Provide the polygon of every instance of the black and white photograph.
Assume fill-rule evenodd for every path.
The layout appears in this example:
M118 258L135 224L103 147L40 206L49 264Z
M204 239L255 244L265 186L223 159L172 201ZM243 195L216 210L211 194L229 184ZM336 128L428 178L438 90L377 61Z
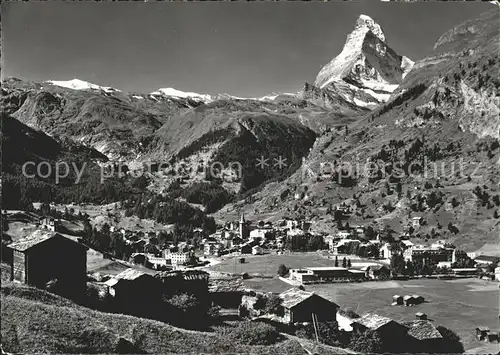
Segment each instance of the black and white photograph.
M85 1L2 1L1 8L1 267L1 355L30 354L245 354L264 355L409 354L500 354L500 6L498 1Z

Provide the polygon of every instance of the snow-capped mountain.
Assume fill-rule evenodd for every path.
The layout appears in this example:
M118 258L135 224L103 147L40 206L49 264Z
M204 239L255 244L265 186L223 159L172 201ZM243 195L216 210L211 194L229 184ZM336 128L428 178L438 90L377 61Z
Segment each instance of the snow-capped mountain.
M387 44L383 30L373 19L366 15L360 15L356 22L354 30L350 33L340 54L322 68L316 78L314 86L325 91L327 95L340 97L359 106L366 107L371 107L387 101L392 93L399 85L405 76L412 68L414 63L408 58L397 54Z
M172 88L161 88L149 94L154 95L159 95L177 98L189 98L194 100L201 101L207 103L212 101L213 99L211 95L205 94L200 94L192 92L186 92Z
M109 93L114 92L119 92L120 90L111 87L107 87L101 86L75 78L75 79L63 81L50 80L46 82L57 86L78 90L102 90Z
M233 99L238 100L246 100L269 101L273 101L278 97L283 95L290 96L296 96L296 94L288 93L273 93L259 97L246 98L232 95L225 93L220 93L215 95L205 94L201 94L193 92L186 92L172 88L161 88L149 94L152 95L158 95L170 97L175 98L188 98L196 101L200 101L205 103L209 103L214 101L223 100L229 100Z
M282 93L278 94L274 93L260 97L249 98L245 98L223 93L214 95L206 94L202 94L194 92L187 92L170 87L168 88L161 88L148 94L141 94L135 93L129 97L139 100L144 99L148 97L156 101L159 99L164 98L178 100L186 99L196 103L208 103L220 100L246 100L269 101L273 101L279 96L285 95L288 96L296 96L296 94L286 93ZM49 80L44 83L75 90L94 90L103 91L109 94L122 92L121 90L111 87L102 86L78 79L75 79L63 81L53 80Z

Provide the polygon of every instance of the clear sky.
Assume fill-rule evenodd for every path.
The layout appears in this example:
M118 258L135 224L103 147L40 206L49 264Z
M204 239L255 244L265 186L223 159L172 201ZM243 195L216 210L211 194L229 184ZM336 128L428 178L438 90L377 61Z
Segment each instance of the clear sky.
M2 4L3 76L13 76L32 81L81 79L105 86L112 86L125 91L149 92L162 87L173 87L180 90L204 93L225 93L248 97L277 92L295 92L300 90L304 83L313 81L319 69L341 51L347 35L353 28L359 14L371 16L384 30L388 43L397 53L417 60L430 54L434 44L442 33L463 21L486 11L495 11L492 5L484 2L428 2L400 3L365 0L366 1L325 3L313 2L172 2L76 2L71 1L29 2L18 1Z

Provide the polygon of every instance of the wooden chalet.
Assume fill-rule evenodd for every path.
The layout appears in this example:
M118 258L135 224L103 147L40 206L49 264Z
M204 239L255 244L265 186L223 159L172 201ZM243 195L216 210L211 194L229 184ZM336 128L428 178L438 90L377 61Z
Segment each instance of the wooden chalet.
M49 281L57 288L58 293L73 299L82 299L86 291L87 269L87 247L75 240L66 237L58 233L45 230L37 230L26 237L7 245L8 255L7 259L11 267L11 280L20 282L40 288L46 288Z

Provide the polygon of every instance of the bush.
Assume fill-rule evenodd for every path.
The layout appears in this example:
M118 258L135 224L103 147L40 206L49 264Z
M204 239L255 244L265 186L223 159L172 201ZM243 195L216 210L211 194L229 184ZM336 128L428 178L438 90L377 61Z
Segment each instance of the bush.
M353 334L351 340L349 344L349 348L357 352L364 353L377 353L381 351L382 342L376 332L370 331L365 332L361 333L358 332Z
M317 322L318 330L318 335L320 342L331 346L344 347L348 345L348 336L346 333L338 331L338 326L337 322L334 321L330 322ZM316 339L314 325L310 323L303 326L299 326L296 330L296 336L309 339Z
M282 316L283 314L283 310L282 301L283 301L279 296L272 294L274 295L269 296L266 301L265 308L266 313L276 314L277 315Z
M210 319L210 315L214 315L214 312L211 312L209 306L206 302L202 302L192 294L182 293L174 295L170 298L165 300L166 306L166 312L170 321L176 324L191 328L203 328Z
M289 270L290 269L283 264L282 264L280 265L279 265L277 274L282 277L286 276L288 274Z
M266 297L261 294L259 294L256 296L256 300L253 307L256 310L261 310L265 309L267 300Z
M225 328L222 335L229 340L242 345L271 345L276 343L281 340L281 336L277 329L268 324L257 322L240 322L233 328Z

